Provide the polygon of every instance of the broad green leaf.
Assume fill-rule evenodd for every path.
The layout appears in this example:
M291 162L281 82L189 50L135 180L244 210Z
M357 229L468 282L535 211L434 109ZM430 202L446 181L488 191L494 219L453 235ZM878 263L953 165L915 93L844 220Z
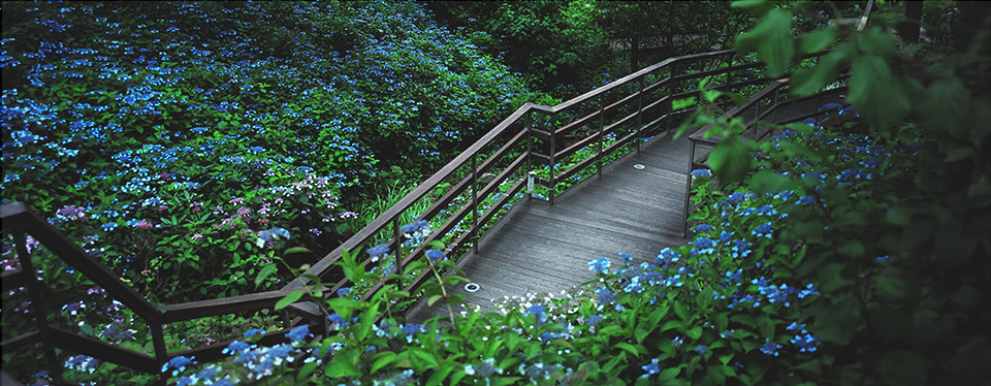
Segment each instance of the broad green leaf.
M264 265L257 275L254 282L255 286L260 286L263 281L270 276L277 272L277 268L275 264L268 264Z
M636 357L639 357L640 353L640 349L636 346L632 344L625 342L620 342L616 344L616 347L627 352Z
M372 330L372 326L375 322L378 316L379 303L375 302L363 313L360 319L360 323L356 332L355 333L355 338L360 342L364 341L364 340Z
M798 69L792 74L790 82L790 91L793 95L802 96L809 96L818 93L828 84L837 78L840 66L847 57L846 50L838 48L829 53L820 57L818 62L813 68L802 68Z
M395 362L397 358L397 354L390 351L380 352L381 353L376 354L375 358L369 371L374 374L386 366L390 364Z
M860 111L874 129L882 130L890 127L906 116L909 111L911 105L901 81L895 77L887 63L880 55L866 55L854 59L852 66L852 72L849 82L849 91L847 99Z
M361 376L361 373L357 367L358 358L360 354L357 350L352 349L350 350L342 351L335 354L325 370L325 376L332 378L340 378Z
M304 294L304 290L298 289L290 292L281 299L275 304L275 310L280 310L296 302L301 299Z
M346 320L350 318L353 310L356 305L356 301L349 298L338 297L332 299L328 301L328 305L342 318Z
M685 331L686 336L687 336L693 340L697 340L701 338L703 332L702 327L698 326L697 326Z
M815 53L824 50L835 41L836 35L835 28L829 27L803 34L800 38L800 49L802 53L809 54Z
M784 75L791 63L795 54L794 39L792 35L792 12L779 8L774 8L769 11L753 29L738 36L736 40L736 48L743 52L756 51L761 61L767 64L768 75L774 77Z
M416 348L412 348L408 351L412 354L411 355L420 360L425 364L424 369L436 368L439 365L437 359L434 355L429 352Z
M751 176L749 183L750 187L755 193L762 194L770 192L777 192L792 188L795 185L791 178L768 170L761 170Z
M715 148L709 156L707 163L713 170L721 183L732 184L740 181L751 168L752 159L749 144L736 136L723 139Z

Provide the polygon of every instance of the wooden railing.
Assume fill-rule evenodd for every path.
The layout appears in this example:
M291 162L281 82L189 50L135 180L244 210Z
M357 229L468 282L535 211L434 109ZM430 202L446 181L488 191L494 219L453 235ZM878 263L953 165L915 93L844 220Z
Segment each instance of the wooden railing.
M546 188L552 206L560 184L591 167L601 174L602 160L632 142L633 151L639 152L642 138L672 129L696 107L673 108L675 100L699 99L703 91L695 87L702 78L710 78L709 87L726 92L772 84L757 96L779 90L782 84L762 75L762 65L752 58L739 57L734 50L722 50L667 59L554 106L525 103L421 184L327 255L312 264L305 273L331 284L324 290L330 294L351 285L338 264L344 251L356 251L382 241L391 248L389 259L397 273L415 259L423 258L432 241L445 240L447 256L464 256L469 248L477 250L481 232L530 185ZM55 355L55 349L87 355L144 372L157 372L168 359L181 355L196 356L202 363L223 358L221 351L229 341L177 352L167 352L162 331L167 324L221 315L248 313L270 308L288 293L309 284L305 274L277 290L223 298L166 305L152 304L22 203L12 203L0 207L4 233L13 234L20 270L3 274L3 291L24 286L29 296L36 329L2 342L3 352L41 342L53 377L58 375L62 367ZM69 331L48 322L52 306L46 303L44 284L38 280L25 242L28 235L142 318L151 332L154 356L122 348ZM419 244L403 248L402 215L416 207L427 207L415 216L438 226ZM289 307L296 313L287 325L324 320L325 316L317 312L304 300ZM430 273L425 270L400 283L403 289L415 295ZM285 330L268 333L260 343L273 344L284 340ZM359 296L368 300L387 283L384 278ZM585 159L567 159L592 146L595 151ZM562 160L574 161L574 165L560 171ZM739 115L753 103L733 109ZM362 263L369 268L373 259L363 258ZM533 190L527 190L527 196L533 199ZM428 200L430 205L415 205Z

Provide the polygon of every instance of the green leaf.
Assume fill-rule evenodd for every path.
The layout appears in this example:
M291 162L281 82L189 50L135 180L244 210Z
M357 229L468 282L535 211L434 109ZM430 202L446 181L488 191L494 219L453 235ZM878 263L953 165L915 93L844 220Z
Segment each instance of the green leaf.
M744 52L756 51L760 60L767 64L767 71L769 76L775 77L785 74L794 57L795 50L791 24L792 20L792 12L779 8L774 8L769 11L753 29L738 36L736 40L736 48Z
M687 336L693 340L697 340L701 338L703 332L702 327L698 326L697 326L685 331L686 336Z
M304 254L311 253L311 251L305 247L297 246L298 247L294 247L286 249L284 253L285 255L298 254Z
M335 354L325 370L325 375L328 377L333 378L356 377L361 375L361 373L357 367L358 358L360 353L355 349L339 352Z
M263 281L267 278L273 274L277 272L277 268L275 264L268 264L263 266L257 275L254 282L255 286L260 286Z
M749 11L757 15L761 15L769 9L770 9L771 5L767 0L735 0L731 2L731 7L737 9L741 9Z
M762 194L770 192L777 192L792 188L796 185L791 178L779 174L768 170L761 170L751 176L749 183L750 187L755 193Z
M707 163L710 166L721 183L732 184L740 181L751 168L752 159L748 142L743 141L737 136L733 136L728 138L724 138L715 148L709 156Z
M436 295L430 296L427 301L427 305L430 306L431 306L444 297L440 294L438 294Z
M640 356L640 351L637 346L626 342L620 342L616 344L616 347L627 352L636 357Z
M364 340L372 330L372 326L375 322L378 316L379 303L375 301L365 312L360 319L360 323L356 332L355 333L355 338L360 342L364 341Z
M911 105L902 82L895 77L887 63L880 55L866 55L854 59L852 66L852 72L849 83L849 91L847 99L861 112L874 129L880 130L889 128L907 115Z
M425 385L428 386L432 386L441 385L443 381L454 369L454 364L446 363L438 369L433 372L431 376L427 381Z
M275 310L280 310L296 302L301 299L304 294L304 290L298 289L290 292L281 299L275 304Z
M396 353L390 351L381 352L376 354L375 358L369 371L374 374L386 366L390 364L395 362L398 356Z
M835 41L836 34L835 28L829 27L804 34L800 38L800 49L802 53L810 54L824 50Z
M353 310L357 303L354 299L338 297L330 300L328 304L340 317L346 320L350 318Z
M429 352L416 348L411 348L409 351L413 356L424 362L425 366L424 369L434 368L438 367L438 362L435 356Z
M846 50L838 48L829 53L820 57L818 62L813 68L802 68L798 69L792 74L790 82L790 92L797 96L810 96L819 92L830 82L837 78L839 68L847 56Z

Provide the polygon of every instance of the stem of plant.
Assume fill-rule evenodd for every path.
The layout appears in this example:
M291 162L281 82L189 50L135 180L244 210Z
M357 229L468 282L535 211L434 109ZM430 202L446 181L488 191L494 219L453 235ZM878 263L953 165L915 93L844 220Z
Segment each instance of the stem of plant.
M453 311L449 302L448 303L449 298L443 281L436 269L436 268L432 261L428 257L427 261L431 271L438 282L441 292L442 298L444 298L450 321L453 327L455 324L455 320L454 316Z

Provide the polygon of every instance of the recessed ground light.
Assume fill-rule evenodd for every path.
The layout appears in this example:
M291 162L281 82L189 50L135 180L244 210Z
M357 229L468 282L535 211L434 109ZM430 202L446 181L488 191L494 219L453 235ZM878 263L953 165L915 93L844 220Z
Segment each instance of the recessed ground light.
M481 286L476 283L467 283L464 287L465 291L469 293L474 293L479 291Z
M638 170L643 170L647 167L645 165L641 164L634 164L633 167Z

